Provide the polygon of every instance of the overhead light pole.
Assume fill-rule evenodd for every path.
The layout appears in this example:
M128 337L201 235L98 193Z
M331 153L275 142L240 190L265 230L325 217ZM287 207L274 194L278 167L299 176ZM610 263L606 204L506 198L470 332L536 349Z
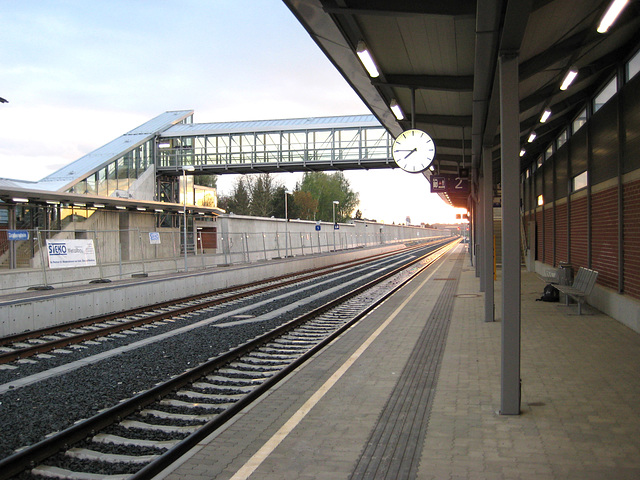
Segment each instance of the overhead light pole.
M193 172L196 168L192 166L186 166L182 165L183 177L183 236L184 266L185 273L188 271L187 252L187 214L186 210L187 200L187 176L186 172Z
M288 256L288 195L292 193L286 189L284 193L285 209L285 258L289 257Z
M339 203L339 201L335 200L333 202L333 235L334 251L336 251L336 246L335 231L337 226L336 221L336 207Z

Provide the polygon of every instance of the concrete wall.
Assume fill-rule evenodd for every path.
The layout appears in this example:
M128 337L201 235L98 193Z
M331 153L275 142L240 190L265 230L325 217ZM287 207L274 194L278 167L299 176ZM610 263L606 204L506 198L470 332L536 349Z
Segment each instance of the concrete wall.
M387 245L374 248L356 249L337 253L287 259L259 264L217 268L188 274L139 279L109 284L86 285L68 292L52 290L32 294L26 298L6 299L0 302L0 336L5 336L103 314L151 304L156 302L182 298L186 296L239 285L262 279L275 277L308 269L328 266L347 261L404 248L402 245Z
M152 275L172 273L187 270L203 270L225 265L234 265L269 261L274 259L312 255L420 240L451 235L448 230L437 230L361 221L339 224L339 230L334 230L332 223L297 220L290 220L232 215L223 215L212 221L200 221L195 216L194 229L200 235L213 235L217 249L187 250L186 266L181 245L183 235L179 228L155 228L155 214L127 211L120 212L98 210L85 221L73 223L63 232L56 234L58 238L86 238L95 240L98 265L94 267L78 267L71 269L43 269L39 251L32 261L32 269L6 270L0 277L0 294L10 294L22 292L31 287L48 285L59 288L88 283L99 279L120 280L135 275ZM157 245L150 243L149 232L159 232L162 242ZM216 233L200 233L199 226L211 231L214 226Z

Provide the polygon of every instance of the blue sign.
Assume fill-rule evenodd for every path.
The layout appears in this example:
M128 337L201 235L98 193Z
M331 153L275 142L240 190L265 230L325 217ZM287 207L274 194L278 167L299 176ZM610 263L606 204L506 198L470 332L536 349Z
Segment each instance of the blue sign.
M149 232L149 236L150 244L161 244L160 235L160 233L158 232Z
M317 231L321 231L321 225L315 225L315 230Z
M8 240L14 241L21 240L28 240L29 238L29 232L26 230L8 230L7 232L8 236Z
M339 230L339 226L336 222L334 225L334 230Z

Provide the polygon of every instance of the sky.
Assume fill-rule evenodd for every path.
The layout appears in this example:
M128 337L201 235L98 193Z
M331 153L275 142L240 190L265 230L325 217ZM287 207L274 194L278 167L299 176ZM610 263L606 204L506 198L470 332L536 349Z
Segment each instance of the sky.
M281 0L185 0L170 2L162 0L57 0L4 1L0 13L0 65L0 96L10 103L0 103L0 178L38 180L167 110L194 110L194 123L368 114L368 110ZM394 170L344 172L353 190L359 193L362 216L387 223L405 223L408 216L413 224L454 222L454 210L431 192L425 176ZM224 175L218 178L219 193L229 194L236 178ZM301 174L277 174L276 179L292 190Z

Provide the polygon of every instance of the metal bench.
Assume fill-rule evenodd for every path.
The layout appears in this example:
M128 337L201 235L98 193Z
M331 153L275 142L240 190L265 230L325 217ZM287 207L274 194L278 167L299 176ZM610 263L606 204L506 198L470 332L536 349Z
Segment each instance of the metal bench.
M565 295L566 301L565 305L569 307L569 299L570 297L576 300L578 307L578 315L582 314L581 306L586 296L590 294L596 282L598 272L594 270L580 267L572 285L571 286L563 285L555 285L556 288Z

